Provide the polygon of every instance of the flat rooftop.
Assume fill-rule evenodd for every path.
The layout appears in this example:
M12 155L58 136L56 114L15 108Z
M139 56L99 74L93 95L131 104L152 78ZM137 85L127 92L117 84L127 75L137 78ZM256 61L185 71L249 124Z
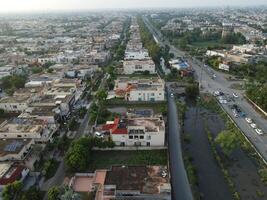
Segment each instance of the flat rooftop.
M16 154L20 152L23 148L23 147L31 142L31 139L4 139L6 140L1 139L0 142L0 156L4 156L10 154Z
M163 166L114 166L110 169L112 170L107 171L105 182L105 185L116 185L116 190L135 190L139 191L144 194L157 194L161 193L159 188L164 185L169 184L169 177L167 176L163 177L162 174L163 171L168 174L167 171L167 167Z
M129 126L143 126L147 132L157 132L159 130L164 130L165 125L163 120L159 118L130 118L132 119L128 119L127 124Z

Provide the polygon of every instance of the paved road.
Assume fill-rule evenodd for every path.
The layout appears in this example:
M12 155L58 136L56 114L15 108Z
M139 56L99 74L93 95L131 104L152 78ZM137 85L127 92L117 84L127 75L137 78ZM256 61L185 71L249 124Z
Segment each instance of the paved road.
M64 158L62 158L60 162L60 164L54 176L49 180L42 185L41 188L42 191L47 191L53 186L58 186L62 185L63 182L65 177L65 172L66 168L64 160ZM90 108L92 104L92 102L90 102L88 108L88 110L75 136L75 139L79 138L86 134L87 128L88 127L89 115ZM46 200L47 200L47 193L46 193L43 199Z
M169 45L171 53L178 57L186 57L188 62L190 63L195 71L196 77L200 83L202 87L202 92L207 92L213 94L213 92L217 90L221 91L230 96L234 93L238 94L239 98L235 98L235 102L231 102L222 105L225 110L231 117L243 132L256 148L263 158L267 161L267 120L263 118L260 114L256 112L252 106L243 98L243 91L241 91L230 88L233 82L226 80L224 75L222 72L218 72L208 67L204 67L204 64L198 60L190 57L184 52L176 48L172 45L166 40L162 40L162 36L159 30L155 29L152 25L147 18L143 17L144 21L148 28L157 39L161 46ZM250 127L243 118L235 118L230 108L230 104L237 104L246 115L254 120L258 127L262 129L266 134L262 136L258 135L255 130ZM215 79L212 78L212 74L217 74Z
M178 121L177 109L176 104L174 98L168 97L168 119L169 135L169 139L168 143L169 147L170 163L171 178L172 190L172 199L175 200L193 200L193 197L190 186L184 166L182 154L182 151L180 135L180 127Z

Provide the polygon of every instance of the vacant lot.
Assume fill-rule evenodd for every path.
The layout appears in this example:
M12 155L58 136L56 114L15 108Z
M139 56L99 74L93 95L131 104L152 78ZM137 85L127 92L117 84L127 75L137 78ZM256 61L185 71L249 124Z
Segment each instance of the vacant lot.
M89 171L93 171L96 169L110 168L113 165L167 165L167 151L165 150L141 150L139 151L93 151L92 154L91 163L89 167Z

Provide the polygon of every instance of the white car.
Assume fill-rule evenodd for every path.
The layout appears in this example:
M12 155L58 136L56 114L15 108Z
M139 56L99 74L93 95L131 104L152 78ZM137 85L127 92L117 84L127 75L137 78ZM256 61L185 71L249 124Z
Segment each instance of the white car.
M255 128L255 130L257 134L262 135L264 134L262 130L257 128L256 130Z
M103 134L99 132L95 132L95 136L99 138L103 138L105 136Z
M170 97L173 98L174 96L173 92L172 94L171 92Z
M255 123L251 123L250 126L255 129L256 129L257 125Z
M220 92L219 91L215 91L214 94L214 96L219 96L220 94Z
M245 118L246 122L250 124L252 123L252 119L250 118Z
M238 95L235 93L233 93L233 96L236 98L238 98Z

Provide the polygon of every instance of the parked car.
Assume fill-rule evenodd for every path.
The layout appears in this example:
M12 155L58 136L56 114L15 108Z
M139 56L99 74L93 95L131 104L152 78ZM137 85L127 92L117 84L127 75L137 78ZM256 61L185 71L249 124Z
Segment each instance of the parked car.
M105 136L103 134L99 132L95 132L95 136L99 138L103 138Z
M170 97L173 98L174 96L173 92L172 94L171 92Z
M262 130L258 128L254 130L256 131L256 133L260 135L263 135L264 134Z
M238 95L235 93L233 93L233 96L236 98L238 98Z
M251 123L250 126L255 129L256 129L257 125L255 123Z
M246 122L250 124L252 123L252 119L247 117L246 119L245 117Z

